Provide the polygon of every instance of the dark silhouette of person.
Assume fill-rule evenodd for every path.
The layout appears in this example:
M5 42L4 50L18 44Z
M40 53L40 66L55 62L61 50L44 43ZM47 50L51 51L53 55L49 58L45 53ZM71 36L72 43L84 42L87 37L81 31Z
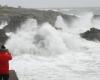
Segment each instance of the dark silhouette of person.
M9 80L9 60L13 60L12 59L11 53L7 50L9 49L5 49L7 48L3 45L2 44L0 51L0 80Z

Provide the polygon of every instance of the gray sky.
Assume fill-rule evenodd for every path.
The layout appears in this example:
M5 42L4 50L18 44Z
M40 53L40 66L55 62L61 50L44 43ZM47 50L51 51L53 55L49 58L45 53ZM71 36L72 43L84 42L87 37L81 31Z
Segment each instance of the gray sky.
M20 5L20 6L28 8L59 8L74 7L100 7L100 0L0 0L0 4L4 5L15 6L15 7Z

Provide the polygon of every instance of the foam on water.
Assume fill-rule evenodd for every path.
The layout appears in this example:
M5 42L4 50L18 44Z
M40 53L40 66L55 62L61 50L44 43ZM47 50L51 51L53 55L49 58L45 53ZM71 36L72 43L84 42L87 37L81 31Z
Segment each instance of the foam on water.
M41 25L42 26L37 25L37 21L34 19L28 19L22 26L21 24L21 28L18 28L16 32L11 35L9 39L6 43L6 45L8 48L12 53L15 56L13 61L11 63L11 68L15 69L18 73L19 77L23 79L23 75L31 75L29 79L32 78L32 75L36 75L33 77L38 80L42 80L41 79L37 77L42 77L42 79L46 80L51 80L51 78L57 80L66 80L69 75L75 74L67 72L70 71L77 73L77 72L82 73L86 72L86 74L89 73L99 73L100 69L99 70L100 62L100 43L98 42L87 41L79 36L79 33L83 32L89 29L91 26L92 25L91 20L93 16L93 13L87 13L78 17L80 18L74 23L73 22L73 27L68 27L67 23L64 22L62 17L60 16L57 17L57 20L55 24L55 27L50 25L49 23L45 23ZM80 79L76 78L76 80L83 80L82 78ZM74 80L74 79L70 77L69 80ZM48 74L47 77L45 77L45 74ZM56 77L55 79L54 75L55 73ZM24 65L24 69L22 66L22 65ZM90 79L89 78L85 79L86 80ZM92 79L90 80L94 80L96 79ZM21 65L21 67L17 67L20 66ZM23 70L27 69L26 70L26 71ZM50 68L51 72L49 70ZM69 70L67 71L66 71L64 70ZM55 28L60 28L58 29ZM28 64L26 65L23 64ZM34 66L32 67L29 66Z

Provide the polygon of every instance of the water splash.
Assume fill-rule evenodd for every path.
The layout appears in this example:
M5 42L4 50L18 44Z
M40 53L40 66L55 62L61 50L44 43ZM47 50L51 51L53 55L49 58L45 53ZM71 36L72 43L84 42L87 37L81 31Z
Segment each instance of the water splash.
M57 55L56 58L53 63L51 61L51 64L53 64L57 66L67 66L66 69L69 67L70 70L78 72L83 71L81 72L87 71L87 72L91 71L95 72L100 71L99 67L100 65L100 58L99 60L100 52L100 44L99 42L95 42L89 41L82 39L79 35L80 32L83 32L89 29L91 26L92 25L91 20L93 18L93 14L91 13L86 13L88 14L81 15L77 21L73 23L73 27L68 27L68 25L64 22L62 17L60 16L57 17L56 26L56 28L55 27L50 25L49 23L45 23L41 25L42 26L37 25L37 21L34 19L28 19L22 26L21 24L21 28L18 28L16 32L11 35L9 40L7 41L6 45L9 49L15 56L18 55L20 56L24 54L29 54L36 55L48 58L49 56L53 57L56 55ZM56 29L57 28L62 28L60 29Z

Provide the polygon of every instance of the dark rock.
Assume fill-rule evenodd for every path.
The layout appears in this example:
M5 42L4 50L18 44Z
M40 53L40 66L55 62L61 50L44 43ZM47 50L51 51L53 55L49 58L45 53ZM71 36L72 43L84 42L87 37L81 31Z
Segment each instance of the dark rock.
M91 28L91 29L85 32L80 34L81 37L86 39L89 40L93 41L97 40L100 41L100 30L95 28Z
M9 17L10 21L9 19L8 24L9 25L5 26L4 30L6 31L4 32L12 32L16 31L17 28L20 27L21 24L25 21L27 17L22 15L14 15L16 16L11 16Z

